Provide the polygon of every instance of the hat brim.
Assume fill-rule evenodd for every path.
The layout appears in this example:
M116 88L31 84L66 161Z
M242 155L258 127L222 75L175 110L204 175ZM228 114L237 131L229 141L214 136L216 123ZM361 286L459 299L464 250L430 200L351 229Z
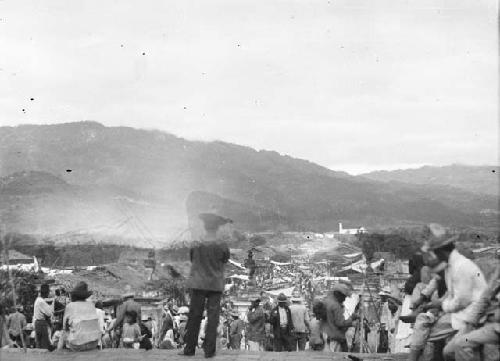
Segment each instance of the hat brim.
M332 292L338 292L342 294L347 297L350 297L352 294L352 292L347 286L343 287L344 285L342 286L334 286L331 291Z
M447 237L437 240L431 241L428 246L427 249L431 251L433 251L439 249L457 241L459 237L456 234L455 236Z

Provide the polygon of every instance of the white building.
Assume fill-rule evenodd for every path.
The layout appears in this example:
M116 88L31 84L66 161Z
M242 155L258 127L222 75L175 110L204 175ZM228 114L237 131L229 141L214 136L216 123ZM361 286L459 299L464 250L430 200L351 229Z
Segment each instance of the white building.
M356 228L345 229L342 227L342 223L339 223L339 234L350 235L354 235L367 232L366 228L362 227Z

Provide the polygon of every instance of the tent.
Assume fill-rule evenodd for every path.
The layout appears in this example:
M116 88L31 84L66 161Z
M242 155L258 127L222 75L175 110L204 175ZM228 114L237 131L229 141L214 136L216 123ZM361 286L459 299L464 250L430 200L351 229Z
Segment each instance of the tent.
M241 264L237 262L230 259L229 260L228 262L233 265L241 269L245 269L245 267Z
M287 297L291 297L293 292L295 288L295 286L293 287L285 288L274 290L265 291L266 293L271 295L273 296L277 296L282 293L286 295Z
M271 260L270 263L274 265L280 266L284 266L291 265L291 263L286 263L278 262Z
M227 278L239 279L245 281L249 281L249 276L245 275L241 275L235 274L230 276Z

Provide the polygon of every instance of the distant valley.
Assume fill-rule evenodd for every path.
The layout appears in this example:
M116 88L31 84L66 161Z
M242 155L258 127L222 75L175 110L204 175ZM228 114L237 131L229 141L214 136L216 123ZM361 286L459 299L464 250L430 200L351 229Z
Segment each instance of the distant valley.
M66 232L96 232L153 239L171 240L183 233L199 211L215 208L235 221L235 227L242 232L255 232L268 230L325 232L337 229L339 221L347 227L379 228L418 225L434 222L457 228L478 228L498 230L498 195L492 191L498 183L498 177L486 177L476 168L467 173L467 166L448 178L443 175L450 171L447 167L424 170L436 177L403 175L411 171L377 172L355 177L272 151L257 151L250 148L222 142L207 142L189 141L164 132L142 130L125 127L106 127L96 122L81 122L55 125L0 127L0 215L7 230L23 233L58 234ZM478 171L476 179L470 175Z

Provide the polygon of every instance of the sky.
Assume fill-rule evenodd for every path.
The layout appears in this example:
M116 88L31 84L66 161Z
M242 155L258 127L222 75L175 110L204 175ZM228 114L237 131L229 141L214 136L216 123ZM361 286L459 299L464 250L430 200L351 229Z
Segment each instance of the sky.
M493 0L264 0L182 0L176 1L144 0L0 0L0 125L47 124L91 120L110 126L124 125L138 128L159 129L188 139L225 141L278 152L311 161L335 170L343 170L354 174L381 169L413 168L423 165L470 164L498 164L498 59L497 2Z

